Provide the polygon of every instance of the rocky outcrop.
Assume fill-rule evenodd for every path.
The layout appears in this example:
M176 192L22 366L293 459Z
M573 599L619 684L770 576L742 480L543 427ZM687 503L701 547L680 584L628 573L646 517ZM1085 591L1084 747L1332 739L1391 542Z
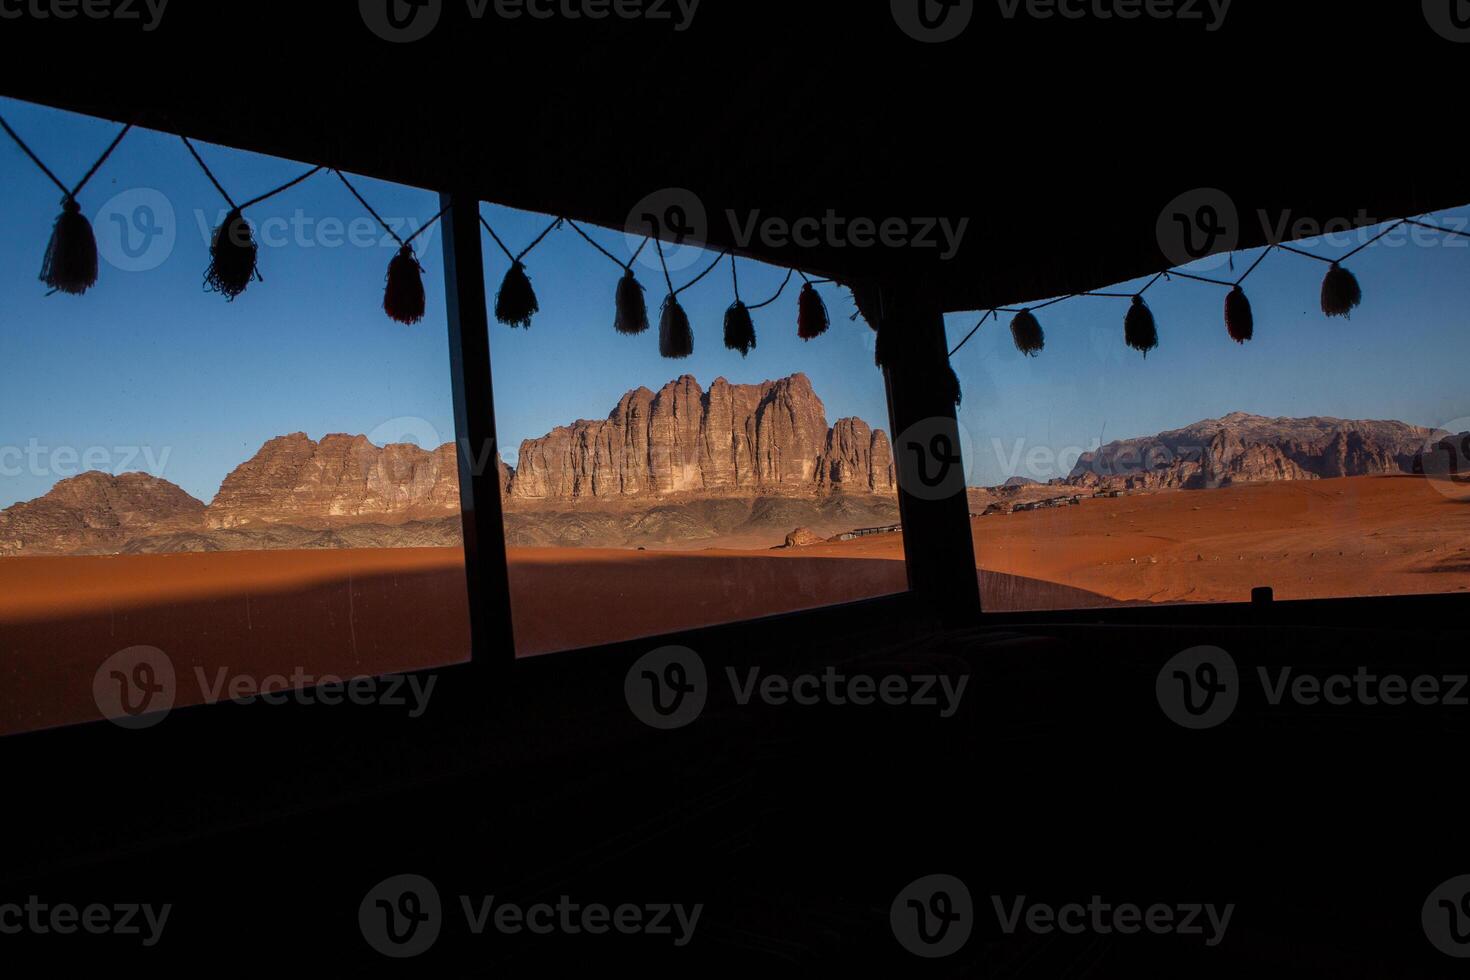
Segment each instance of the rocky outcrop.
M885 431L871 429L866 422L857 418L845 418L837 421L827 436L818 471L818 484L823 489L889 494L896 491L896 479L891 445Z
M169 481L141 473L128 473L116 476L94 471L58 482L47 494L35 500L19 503L0 513L0 556L82 553L114 550L131 538L157 529L182 531L203 526L205 505Z
M690 375L671 382L655 393L644 387L625 394L605 421L579 421L522 444L518 471L495 457L502 495L518 516L507 524L516 539L540 543L660 543L732 533L763 533L794 518L829 527L875 512L885 519L896 511L893 454L886 434L853 417L828 428L824 406L804 374L776 381L740 386L718 378L706 392ZM332 434L317 441L300 432L271 439L226 477L208 508L171 483L136 473L116 478L94 472L58 484L44 497L0 512L0 555L97 551L209 550L251 547L335 547L358 541L437 541L456 532L460 506L458 460L454 443L427 450L411 444L375 445L362 435ZM613 509L602 514L588 511L589 505Z
M440 516L459 507L457 462L453 443L429 451L407 443L376 447L363 435L327 435L318 443L301 432L269 440L254 456L227 476L206 514L207 527L219 529L274 523L309 525L372 520L387 523Z
M577 500L634 500L678 494L733 495L755 492L810 494L837 492L892 493L895 486L891 446L886 435L858 419L844 419L829 430L824 407L804 374L757 385L735 385L719 377L706 393L692 376L680 377L655 393L644 387L625 394L606 420L579 421L522 444L511 484L511 501Z
M1354 421L1329 418L1271 419L1239 412L1218 419L1207 420L1151 437L1117 441L1082 456L1068 478L1067 484L1102 489L1196 489L1246 483L1316 479L1412 472L1416 457L1436 431L1393 421Z

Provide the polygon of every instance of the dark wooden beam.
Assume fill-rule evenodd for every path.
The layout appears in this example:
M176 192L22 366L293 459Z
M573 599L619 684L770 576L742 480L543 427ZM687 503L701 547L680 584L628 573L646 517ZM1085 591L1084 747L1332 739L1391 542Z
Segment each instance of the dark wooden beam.
M515 654L499 472L479 205L476 195L461 192L442 194L444 268L467 586L469 594L473 662L476 666L499 667L513 663Z
M935 296L919 280L901 279L886 284L880 292L882 329L898 341L886 370L891 425L895 435L893 448L900 486L900 506L910 588L949 627L962 627L977 622L981 608L956 407L942 382L949 370L942 311Z

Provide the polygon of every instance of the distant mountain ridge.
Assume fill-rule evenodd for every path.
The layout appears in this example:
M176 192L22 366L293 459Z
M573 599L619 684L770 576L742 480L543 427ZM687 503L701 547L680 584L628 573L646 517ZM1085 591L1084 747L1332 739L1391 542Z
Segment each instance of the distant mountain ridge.
M1444 432L1396 421L1348 420L1332 418L1270 418L1239 412L1151 436L1115 441L1081 456L1066 480L1068 485L1101 489L1198 489L1244 483L1315 479L1413 472L1419 454Z
M693 540L731 529L755 533L777 513L810 523L859 513L878 522L896 520L894 463L887 434L854 417L828 426L823 405L805 374L754 385L733 385L720 377L706 393L691 375L674 380L655 393L644 387L624 394L605 421L578 421L521 444L518 471L495 459L507 511L524 515L508 522L512 542L621 545L674 541L676 527ZM407 444L376 446L364 435L330 434L317 441L300 432L273 438L228 475L207 507L167 480L143 474L90 473L60 482L44 496L0 512L0 555L217 550L238 548L386 546L396 540L411 545L458 542L460 497L457 454L452 443L430 450ZM607 508L652 512L663 505L776 496L809 501L807 508L700 509L697 520L631 520ZM854 511L821 503L838 496L883 498ZM571 507L596 505L597 517L577 518Z

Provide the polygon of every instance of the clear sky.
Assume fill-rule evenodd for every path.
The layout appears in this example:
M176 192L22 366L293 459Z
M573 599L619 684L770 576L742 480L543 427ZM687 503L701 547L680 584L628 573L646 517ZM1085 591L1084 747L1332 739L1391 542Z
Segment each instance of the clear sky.
M0 506L39 496L58 480L88 469L153 471L208 502L226 474L273 436L298 431L364 433L379 441L447 442L454 437L438 229L420 240L430 315L414 328L392 323L380 311L384 274L395 249L336 179L326 172L247 212L258 223L263 280L232 304L202 289L210 233L225 206L177 138L141 130L132 133L80 197L104 252L100 284L83 297L47 296L37 276L61 194L1 133L0 200L9 221L0 242L0 366ZM1012 348L1007 318L989 324L954 359L967 396L960 416L970 438L971 483L1061 475L1069 458L1103 440L1146 434L1239 410L1264 414L1388 418L1435 426L1470 415L1470 390L1461 377L1470 357L1470 241L1399 237L1352 259L1366 299L1351 321L1324 319L1317 300L1325 265L1287 254L1274 254L1247 282L1257 321L1255 341L1241 348L1227 338L1221 315L1225 289L1178 279L1156 285L1147 296L1160 325L1161 346L1145 360L1121 342L1126 300L1078 297L1041 312L1049 343L1041 358L1025 359ZM715 377L751 383L804 371L826 403L829 421L852 414L887 429L886 405L867 327L853 322L846 290L822 286L834 323L828 335L806 344L795 336L797 279L777 303L756 313L759 346L746 360L722 346L722 317L731 299L728 263L681 296L697 335L693 358L671 362L658 357L656 329L630 339L612 331L613 295L620 269L566 228L551 235L526 261L543 309L529 331L492 324L497 411L504 454L513 464L519 443L577 418L604 418L624 391L692 373L706 388ZM0 99L0 111L64 181L77 180L118 130L110 123ZM237 201L266 191L303 172L303 165L204 144L200 150ZM439 210L437 194L359 178L358 186L384 217L416 227ZM486 205L483 212L512 250L528 245L550 219ZM742 261L742 296L754 303L773 295L785 271ZM664 290L651 254L636 266L654 318ZM491 298L509 263L486 236L487 280ZM674 283L686 283L712 256L682 255ZM614 255L631 254L621 233L588 229ZM967 334L979 315L947 317L952 343ZM1341 254L1347 244L1303 243L1326 254ZM118 220L130 226L125 250ZM1241 272L1255 255L1236 257Z
M454 437L438 228L420 241L430 312L413 328L390 322L381 311L384 274L396 247L365 222L365 212L335 177L325 172L246 213L257 225L262 275L234 304L202 289L210 233L226 206L176 137L135 129L80 197L103 251L100 284L83 296L49 295L37 278L61 194L0 132L0 204L9 221L0 242L0 366L0 507L41 495L58 480L88 469L152 471L208 502L227 473L272 437L302 430L314 438L333 432L362 433L387 441L448 442ZM695 355L679 362L657 356L657 328L631 339L613 331L613 294L621 269L566 228L552 234L526 260L542 309L529 331L491 323L498 421L505 458L514 464L519 442L579 418L605 418L623 392L643 384L653 389L688 372L706 386L720 375L733 382L757 382L806 371L826 405L829 420L854 414L886 429L886 405L868 328L848 321L852 308L845 289L822 286L834 323L828 334L807 344L796 337L797 279L776 304L755 313L759 345L746 360L722 346L723 312L732 299L728 263L681 296L695 329ZM64 182L79 179L118 130L114 124L0 98L0 111ZM297 163L199 143L201 153L237 202L266 192L305 170ZM439 211L438 194L357 178L357 186L384 218L417 226ZM550 219L486 205L483 213L510 247L521 250ZM785 271L742 261L741 296L757 303L775 293ZM641 262L636 267L654 318L664 291L659 271ZM488 288L492 297L509 263L485 235ZM676 286L691 279L714 256L680 255ZM589 228L610 252L632 257L622 233ZM128 256L114 215L130 223ZM136 223L175 233L145 236Z
M1470 240L1401 229L1346 262L1363 289L1363 303L1350 319L1328 319L1320 312L1320 288L1327 264L1276 250L1244 284L1255 315L1255 339L1241 347L1228 337L1222 314L1227 288L1176 277L1153 286L1145 296L1157 320L1161 344L1145 359L1122 342L1128 299L1077 297L1038 312L1047 344L1038 358L1017 353L1010 336L1010 314L992 320L952 359L966 394L960 417L972 448L966 457L971 485L995 485L1014 475L1042 479L1066 475L1079 452L1111 440L1151 434L1239 411L1269 416L1392 419L1435 428L1470 415ZM1185 270L1229 282L1241 276L1260 253L1256 250L1235 255L1233 273L1224 255L1212 257ZM1297 242L1297 246L1328 257L1343 256L1375 231ZM947 316L952 348L973 328L980 314ZM1470 231L1470 209L1460 208L1433 217L1442 225ZM1147 285L1148 278L1102 291L1129 292Z

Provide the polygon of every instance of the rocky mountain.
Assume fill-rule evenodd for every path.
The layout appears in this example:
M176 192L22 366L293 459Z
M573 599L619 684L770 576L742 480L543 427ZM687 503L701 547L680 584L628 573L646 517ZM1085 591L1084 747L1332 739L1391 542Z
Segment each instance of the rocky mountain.
M59 482L42 497L0 511L0 555L114 552L137 535L200 526L206 506L169 481L137 472L114 476L99 472L89 472Z
M268 440L255 456L228 474L205 516L210 529L236 528L256 524L290 524L307 527L370 521L392 524L456 513L460 502L455 446L451 443L430 451L407 443L376 447L364 435L327 435L318 443L301 432Z
M681 493L728 496L757 493L821 494L835 492L891 494L896 486L889 437L858 419L842 419L829 429L824 406L805 374L796 375L757 385L735 385L719 377L706 392L692 376L682 376L655 393L644 387L625 394L605 420L579 421L522 444L510 485L511 502L559 500L643 500Z
M841 419L829 429L823 404L803 374L777 381L738 386L718 378L706 392L688 375L655 392L643 387L624 395L605 421L578 421L521 444L519 471L496 459L512 544L629 546L784 533L800 523L835 529L896 520L895 473L889 437L857 418ZM453 443L430 450L407 444L376 446L363 435L332 434L318 440L296 433L271 439L227 476L208 507L168 481L141 474L88 474L60 482L45 497L0 512L0 555L443 545L460 540L458 459Z
M1413 472L1415 458L1438 431L1395 421L1361 421L1326 418L1266 418L1239 412L1148 437L1116 441L1081 457L1066 481L1069 485L1101 489L1197 489L1243 483L1315 479Z

